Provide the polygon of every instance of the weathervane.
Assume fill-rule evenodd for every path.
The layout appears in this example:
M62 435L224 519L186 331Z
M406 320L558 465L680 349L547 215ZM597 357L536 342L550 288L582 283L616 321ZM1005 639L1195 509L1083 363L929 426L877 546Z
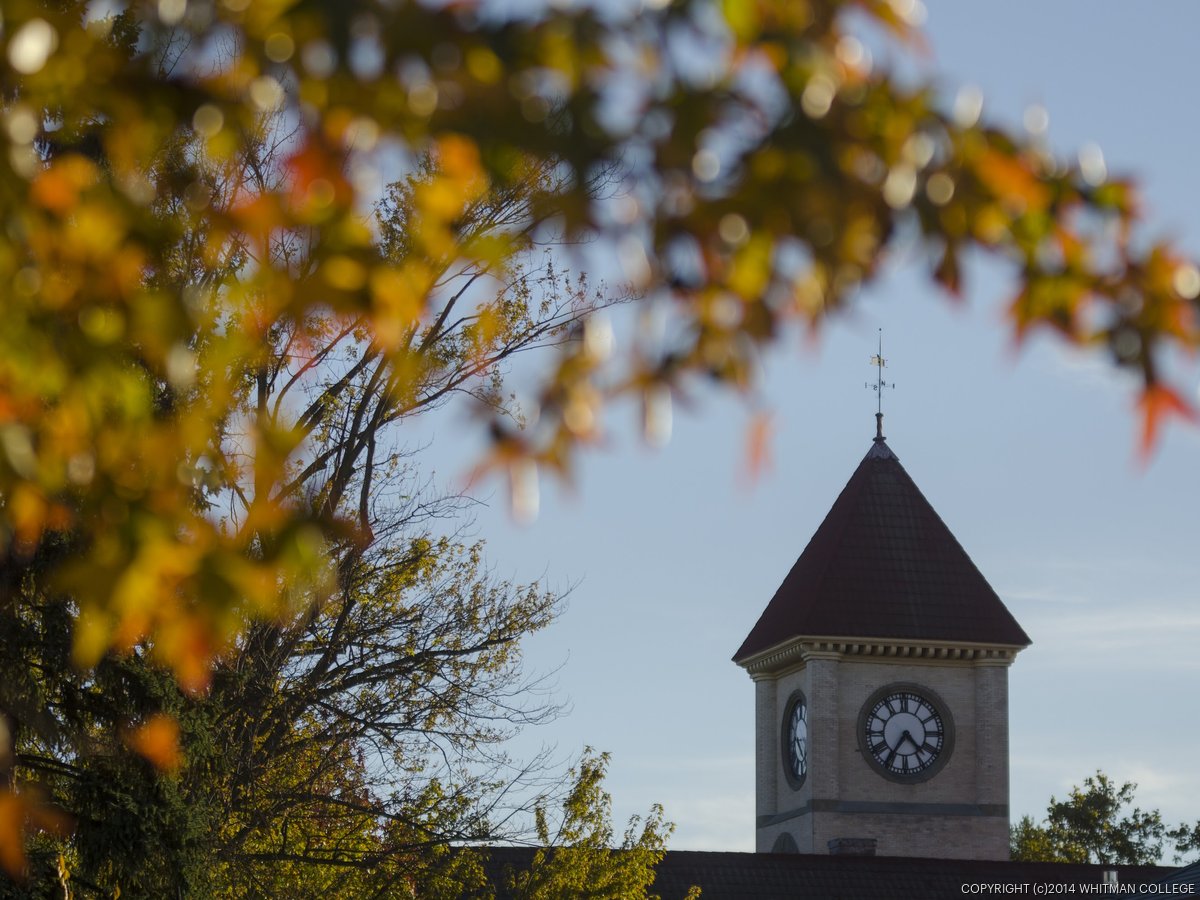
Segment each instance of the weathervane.
M874 442L882 442L884 438L882 431L882 393L885 388L895 388L895 383L884 382L882 378L882 371L886 364L886 360L882 356L882 328L879 328L879 350L877 354L872 356L870 360L871 364L877 367L877 379L875 384L866 383L865 386L875 391L877 395L877 411L876 415L877 425L877 432Z

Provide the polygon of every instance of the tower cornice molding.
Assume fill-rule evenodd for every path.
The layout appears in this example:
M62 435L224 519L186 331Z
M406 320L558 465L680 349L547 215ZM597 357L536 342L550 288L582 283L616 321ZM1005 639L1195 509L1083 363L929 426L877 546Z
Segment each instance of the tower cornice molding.
M796 637L737 662L755 680L773 676L781 670L804 665L811 660L868 657L880 662L891 660L922 664L940 664L1008 667L1023 646L934 640L898 640L894 638L833 636L829 637Z

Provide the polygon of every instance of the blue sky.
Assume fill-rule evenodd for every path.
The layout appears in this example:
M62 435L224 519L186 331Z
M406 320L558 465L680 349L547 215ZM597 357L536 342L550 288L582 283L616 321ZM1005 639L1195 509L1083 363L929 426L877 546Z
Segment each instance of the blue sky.
M543 487L540 516L532 525L514 525L498 484L476 527L499 574L576 586L563 619L527 646L531 667L558 671L558 693L571 704L570 714L525 736L517 749L553 743L564 758L589 745L614 753L609 784L618 821L661 801L678 827L672 847L688 849L753 849L753 684L729 660L869 446L874 430L871 355L882 326L888 377L899 386L885 397L885 433L908 471L1035 642L1010 669L1012 813L1041 815L1048 800L1100 768L1118 781L1137 780L1140 805L1160 808L1169 822L1200 819L1200 774L1194 749L1200 736L1200 566L1193 518L1200 487L1200 433L1174 426L1146 467L1136 460L1132 386L1103 362L1038 338L1015 350L1001 315L1008 284L1001 268L981 263L970 269L965 305L942 297L913 259L896 261L890 274L826 331L818 345L790 339L768 358L761 391L751 401L701 390L688 408L676 406L673 440L660 451L642 446L631 410L614 410L606 446L586 454L573 491ZM1016 126L1031 103L1050 110L1049 143L1064 154L1093 141L1103 149L1110 173L1138 175L1153 236L1168 235L1200 257L1200 226L1194 45L1200 9L1184 2L1145 5L1077 0L992 3L941 0L929 4L930 57L919 64L953 95L961 84L977 84L985 95L985 117ZM475 449L465 414L442 416L430 455L445 480L463 476ZM753 409L773 413L772 467L753 485L743 478L744 442ZM1196 397L1197 370L1183 366L1182 383Z

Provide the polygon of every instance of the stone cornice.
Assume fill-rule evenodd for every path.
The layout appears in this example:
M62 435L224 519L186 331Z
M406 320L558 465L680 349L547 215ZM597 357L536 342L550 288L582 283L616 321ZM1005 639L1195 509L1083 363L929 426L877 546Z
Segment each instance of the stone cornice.
M773 675L781 669L799 666L816 659L842 659L850 657L872 657L882 661L891 660L931 664L971 664L979 666L1009 666L1023 646L945 641L850 637L798 637L737 662L755 680Z
M1009 808L1007 804L885 802L876 801L843 801L827 799L814 799L798 807L774 814L757 816L756 827L761 828L768 827L817 812L832 812L837 813L929 816L996 817L1008 820Z

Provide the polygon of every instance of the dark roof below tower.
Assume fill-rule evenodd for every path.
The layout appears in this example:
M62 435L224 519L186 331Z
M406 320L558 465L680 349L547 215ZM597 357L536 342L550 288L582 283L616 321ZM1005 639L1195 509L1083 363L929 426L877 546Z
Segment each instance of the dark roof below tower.
M1115 874L1126 896L1171 874L1168 867L997 861L689 851L668 851L658 867L653 891L665 900L683 898L691 884L701 887L701 900L793 900L797 898L835 898L839 900L920 900L961 897L968 893L980 896L1033 892L1032 884L1053 885L1056 893L1100 892L1107 871ZM987 893L970 891L969 886L993 886Z
M693 885L701 888L701 900L794 900L799 897L844 900L928 900L932 898L1033 894L1032 884L1055 887L1054 894L1100 893L1107 873L1116 876L1119 891L1129 896L1149 890L1143 885L1189 883L1161 880L1173 874L1171 867L965 860L670 850L658 864L651 891L665 900L680 900ZM496 887L496 900L509 900L514 894L507 886L509 873L528 869L537 849L530 847L488 847L483 863L488 880ZM965 886L989 885L988 892L964 890Z
M738 662L797 637L861 637L1026 646L1030 640L887 446L880 437L868 452L733 659Z

